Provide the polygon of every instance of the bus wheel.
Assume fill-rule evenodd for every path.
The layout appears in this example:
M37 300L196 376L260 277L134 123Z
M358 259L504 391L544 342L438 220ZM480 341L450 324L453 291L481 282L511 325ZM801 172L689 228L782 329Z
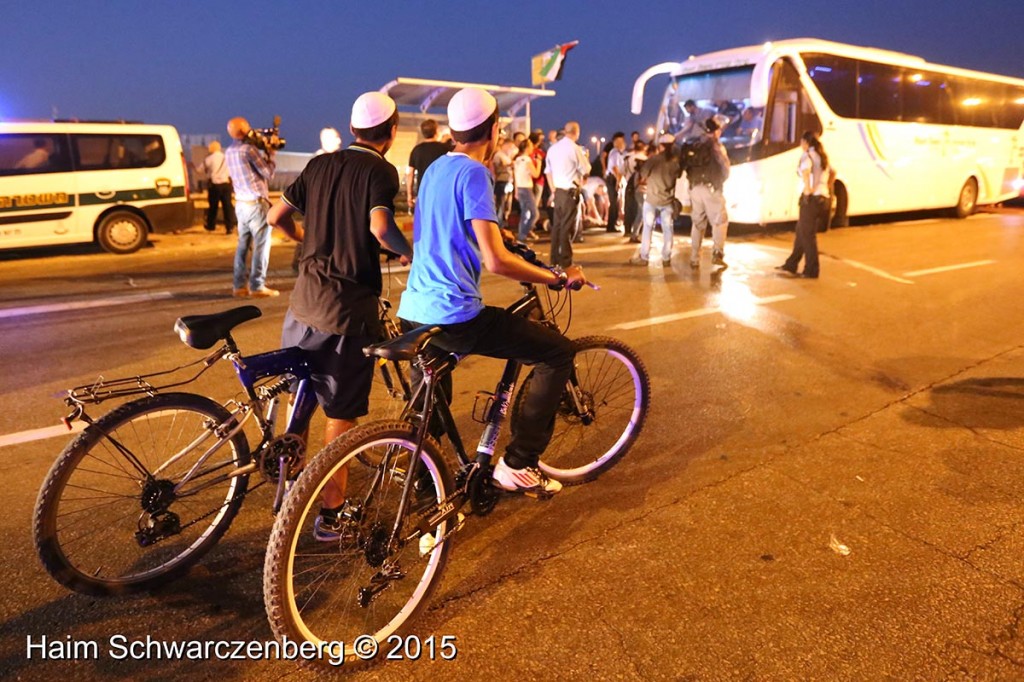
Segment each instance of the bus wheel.
M843 183L837 182L834 187L834 198L833 211L830 223L832 228L849 226L848 205L848 192Z
M976 208L978 196L978 182L973 178L969 178L961 188L957 204L954 209L957 218L966 218L974 212Z
M129 254L138 250L147 242L148 232L146 222L139 216L133 213L125 211L116 211L104 217L97 228L97 240L103 249L114 254Z

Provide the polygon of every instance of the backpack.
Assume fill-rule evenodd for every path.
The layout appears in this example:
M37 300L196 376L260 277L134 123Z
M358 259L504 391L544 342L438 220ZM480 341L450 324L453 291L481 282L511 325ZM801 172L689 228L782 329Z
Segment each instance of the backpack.
M687 174L688 179L691 185L700 184L717 184L718 169L711 141L706 137L695 141L684 143L681 147L680 164Z

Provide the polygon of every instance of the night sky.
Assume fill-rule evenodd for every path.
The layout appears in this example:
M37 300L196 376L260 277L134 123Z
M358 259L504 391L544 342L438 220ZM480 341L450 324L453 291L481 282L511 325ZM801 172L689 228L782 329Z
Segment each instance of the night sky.
M319 128L333 124L346 134L352 99L399 76L529 86L529 57L565 41L580 40L580 45L569 54L562 81L552 85L559 95L533 107L534 124L549 129L575 118L582 123L584 139L616 130L643 129L654 123L656 93L649 87L643 116L628 113L633 80L648 66L705 52L786 38L813 37L913 53L929 61L1024 78L1024 39L1019 2L980 0L954 2L946 0L879 1L689 2L679 0L562 2L529 0L498 2L304 2L253 0L245 3L191 2L43 2L6 2L0 28L0 119L70 117L102 119L126 118L174 125L183 133L223 133L227 118L243 114L258 128L280 113L291 152L317 149ZM654 91L663 88L663 81L652 81Z

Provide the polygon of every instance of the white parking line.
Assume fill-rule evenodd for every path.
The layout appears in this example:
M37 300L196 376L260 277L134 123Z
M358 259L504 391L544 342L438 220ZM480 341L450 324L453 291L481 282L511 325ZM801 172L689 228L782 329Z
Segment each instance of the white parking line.
M993 264L998 261L992 260L984 260L972 262L952 265L927 269L912 271L903 273L903 277L916 277L939 273L971 268Z
M82 431L87 425L83 422L79 421L73 423L70 430L63 425L47 427L13 433L0 436L0 448L29 442L68 435Z
M695 310L643 319L619 324L610 327L611 330L628 330L657 325L714 314L722 312L722 307L708 307ZM754 298L751 302L755 305L761 305L790 300L797 298L793 295L785 294L761 298Z
M73 302L13 308L0 309L0 319L5 319L57 312L113 306L141 302L168 299L173 298L174 294L166 291L146 294L141 294Z
M910 280L898 277L878 268L866 264L836 256L828 256L832 259L873 274L882 278L904 284L912 285L914 282Z

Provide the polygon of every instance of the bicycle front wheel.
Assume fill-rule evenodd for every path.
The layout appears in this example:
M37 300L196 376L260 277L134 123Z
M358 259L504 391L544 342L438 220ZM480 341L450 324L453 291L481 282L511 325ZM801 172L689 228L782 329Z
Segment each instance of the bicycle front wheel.
M37 500L33 527L36 547L43 565L53 578L70 590L100 596L151 589L179 577L219 541L239 509L247 487L247 476L227 477L228 473L250 461L248 442L241 431L225 441L213 430L233 420L226 409L212 400L195 394L168 393L131 401L97 420L65 448L47 475Z
M576 340L577 350L574 369L555 414L555 423L552 438L539 463L539 468L552 478L566 485L575 485L593 480L616 464L634 443L643 427L649 407L650 389L647 371L637 353L621 341L608 337L592 336ZM515 401L512 419L516 419L534 376L532 371L524 381Z
M415 428L404 422L376 422L355 428L332 442L312 459L291 490L273 525L264 566L264 601L273 632L280 639L312 643L325 654L315 662L341 664L347 669L375 659L368 638L374 639L383 655L388 636L406 631L413 618L424 609L441 576L450 548L450 521L431 529L430 538L415 532L420 513L446 498L455 488L436 442L429 438L420 452L417 476L397 541L391 541L409 461L417 448ZM338 484L340 477L346 477L345 496L347 500L336 539L315 535L321 493L330 480Z

